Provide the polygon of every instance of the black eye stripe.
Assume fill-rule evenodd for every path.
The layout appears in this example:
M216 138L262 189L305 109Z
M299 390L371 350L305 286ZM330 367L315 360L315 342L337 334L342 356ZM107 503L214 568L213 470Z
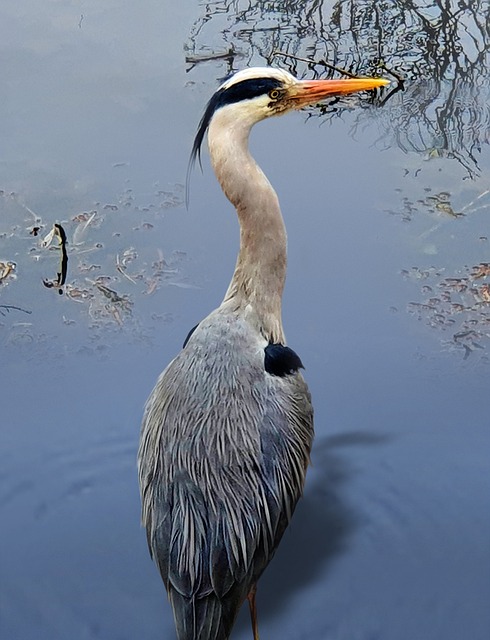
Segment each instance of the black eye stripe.
M200 151L204 136L211 120L215 112L221 107L248 99L252 99L261 95L267 94L272 90L282 87L282 82L274 78L250 78L217 91L209 101L199 125L198 130L193 145L190 161L190 166L192 166L197 157L200 162Z
M227 104L231 104L242 100L254 98L268 93L272 90L280 87L282 83L278 80L274 78L258 78L244 80L220 91L220 104L216 106L218 108Z

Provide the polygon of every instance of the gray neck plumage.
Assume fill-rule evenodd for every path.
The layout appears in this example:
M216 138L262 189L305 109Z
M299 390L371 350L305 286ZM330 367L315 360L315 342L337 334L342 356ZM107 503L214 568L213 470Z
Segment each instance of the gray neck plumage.
M281 305L286 273L287 255L287 245L286 232L276 193L268 180L248 151L248 139L251 127L255 122L231 116L226 108L222 108L214 116L208 129L208 141L212 165L225 195L236 208L240 224L240 248L234 273L223 302L241 309L257 324L257 328L269 342L284 343L281 315Z

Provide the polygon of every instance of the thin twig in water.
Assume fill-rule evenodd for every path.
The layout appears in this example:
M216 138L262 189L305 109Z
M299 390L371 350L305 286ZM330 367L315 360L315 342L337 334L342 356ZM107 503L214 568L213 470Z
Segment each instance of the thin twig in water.
M271 60L277 56L288 57L308 64L315 65L320 65L328 68L339 73L347 76L353 78L357 78L358 76L344 69L335 66L323 60L316 61L311 59L299 57L292 54L286 53L279 51L274 51L271 56Z
M383 61L379 61L377 65L377 66L385 71L389 74L393 76L398 82L398 89L404 89L404 85L405 77L400 74L387 66Z
M0 306L0 314L4 316L6 316L5 315L4 311L8 313L12 310L23 312L27 314L31 314L32 312L30 311L14 305L10 305L2 304Z
M212 53L200 55L190 55L185 57L185 62L189 64L195 64L214 60L225 59L236 56L237 53L232 46L228 51L219 53Z
M120 273L134 284L138 283L125 272L125 267L121 264L119 254L117 254L116 257L116 268Z

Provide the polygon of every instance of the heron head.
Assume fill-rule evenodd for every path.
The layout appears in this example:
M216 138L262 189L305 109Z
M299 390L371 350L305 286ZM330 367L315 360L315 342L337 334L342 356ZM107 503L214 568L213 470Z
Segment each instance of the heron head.
M210 99L199 125L192 151L191 161L200 156L200 150L206 131L216 112L226 108L233 119L250 126L270 116L278 115L316 103L330 96L347 94L364 90L369 90L389 84L387 80L380 78L354 78L311 80L299 80L285 70L268 67L254 67L239 71L224 82Z

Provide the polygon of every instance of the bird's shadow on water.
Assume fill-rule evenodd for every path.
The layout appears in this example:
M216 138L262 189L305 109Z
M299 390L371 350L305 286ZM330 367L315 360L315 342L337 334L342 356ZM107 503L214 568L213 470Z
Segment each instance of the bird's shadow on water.
M344 450L352 446L367 447L383 445L393 437L384 434L357 431L316 440L313 448L312 467L308 475L305 494L299 503L290 526L286 531L273 561L259 581L258 604L259 615L261 619L276 615L288 605L288 599L323 575L329 563L348 550L349 540L359 524L359 519L352 506L347 503L343 493L346 485L356 472ZM243 615L238 623L240 627L248 623Z

